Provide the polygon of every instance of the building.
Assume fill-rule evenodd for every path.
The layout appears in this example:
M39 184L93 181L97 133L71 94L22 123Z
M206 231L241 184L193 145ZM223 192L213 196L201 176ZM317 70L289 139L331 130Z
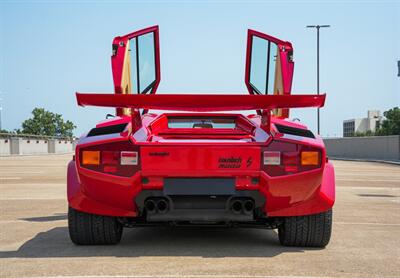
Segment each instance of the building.
M349 137L353 136L357 133L365 133L368 131L375 132L375 131L379 126L383 119L378 110L369 110L367 114L367 118L363 118L346 120L343 121L343 137Z

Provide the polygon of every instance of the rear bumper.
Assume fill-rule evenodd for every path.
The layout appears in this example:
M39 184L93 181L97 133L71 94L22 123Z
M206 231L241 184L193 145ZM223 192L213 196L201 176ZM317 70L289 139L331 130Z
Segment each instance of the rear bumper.
M235 194L229 197L249 196L255 200L256 209L259 209L262 215L269 217L294 216L314 214L329 210L333 206L335 199L335 185L334 170L331 163L326 163L324 169L317 170L281 177L271 177L261 171L251 176L241 176L235 177ZM75 161L71 161L68 166L67 192L69 205L77 210L93 214L126 217L140 217L146 195L151 196L156 192L164 197L164 178L157 176L142 176L142 172L137 172L134 176L129 178L117 177L98 173L81 168L78 176ZM164 216L153 217L154 221L170 220L183 219L193 220L201 218L201 215L208 215L205 210L201 212L190 210L184 211L172 212L168 218ZM247 217L240 217L218 210L218 213L210 213L220 221L245 221L252 220Z

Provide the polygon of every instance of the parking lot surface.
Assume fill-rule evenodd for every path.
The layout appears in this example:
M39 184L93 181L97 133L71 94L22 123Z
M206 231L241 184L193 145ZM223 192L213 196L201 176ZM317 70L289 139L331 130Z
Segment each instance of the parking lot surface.
M121 243L116 246L74 246L69 239L67 225L66 178L66 166L72 155L48 155L40 156L0 157L0 277L193 277L197 278L268 277L400 277L400 166L378 163L334 161L337 181L337 199L334 209L333 235L327 249L281 247L279 243L276 231L255 229L193 228L145 228L125 229Z

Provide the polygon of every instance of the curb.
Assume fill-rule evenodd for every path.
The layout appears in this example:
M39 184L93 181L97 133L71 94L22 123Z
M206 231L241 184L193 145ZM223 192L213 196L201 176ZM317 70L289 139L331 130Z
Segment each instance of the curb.
M396 165L400 166L400 161L383 160L375 159L365 159L351 158L333 157L329 157L329 160L336 160L347 161L364 162L369 162L382 163Z

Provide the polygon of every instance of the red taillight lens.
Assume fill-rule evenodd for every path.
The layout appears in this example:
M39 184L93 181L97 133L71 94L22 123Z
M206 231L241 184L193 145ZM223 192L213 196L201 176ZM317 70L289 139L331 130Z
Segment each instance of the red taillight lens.
M102 151L101 154L102 160L102 164L107 165L118 165L119 163L119 152L115 151Z
M111 143L93 146L81 149L80 152L80 161L81 167L96 171L121 176L132 176L140 169L139 160L139 148L129 142L119 142L115 143Z
M292 174L315 169L319 168L321 165L321 159L322 153L319 149L298 144L278 141L274 141L263 150L263 169L269 176L278 176Z

